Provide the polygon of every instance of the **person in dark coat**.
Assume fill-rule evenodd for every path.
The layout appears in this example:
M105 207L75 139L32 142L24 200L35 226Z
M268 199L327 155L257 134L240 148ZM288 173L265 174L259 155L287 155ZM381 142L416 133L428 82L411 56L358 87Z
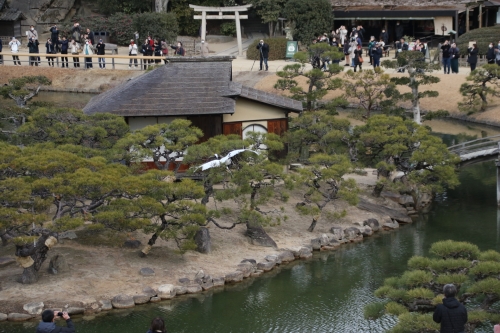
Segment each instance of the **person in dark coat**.
M87 37L86 37L90 42L93 45L95 45L95 40L94 33L88 28L86 29L87 33Z
M384 45L388 45L388 41L389 37L388 34L385 29L382 29L382 31L379 36L379 40L382 40L384 43Z
M372 56L373 60L372 65L373 63L373 68L380 67L380 60L382 56L382 49L380 45L381 45L380 43L376 43L374 47L372 49Z
M48 39L45 45L46 49L46 52L48 55L57 53L56 52L55 49L55 46L51 40L52 39ZM48 65L52 67L54 67L54 61L55 57L51 56L46 57L46 58L48 61Z
M442 59L444 71L444 74L450 74L451 60L451 56L450 51L451 47L448 40L446 40L441 47L442 53Z
M36 333L75 333L75 328L70 317L67 312L62 312L62 317L66 322L66 327L62 327L56 326L55 321L59 316L55 314L53 310L47 309L42 312L42 320L37 327Z
M465 332L465 324L467 323L468 317L466 308L455 298L457 290L454 284L448 284L443 287L443 291L445 298L441 301L444 303L437 306L433 315L433 319L436 323L440 323L441 325L440 333L458 333Z
M467 62L469 63L471 71L475 70L477 63L477 59L479 51L477 46L478 45L474 43L471 48L468 49L468 57Z
M262 40L260 40L259 44L255 47L259 50L260 58L260 70L263 70L263 64L264 62L266 69L264 70L268 71L268 65L269 49L270 51L269 45Z
M105 45L102 40L103 39L100 39L98 44L96 45L97 55L105 55ZM105 58L98 58L99 67L102 69L105 69Z
M175 50L174 55L178 55L185 56L185 48L184 50L182 42L178 42L177 45L178 46L171 45L171 48ZM147 42L149 41L147 40L146 40Z
M361 45L358 44L356 50L354 50L354 60L353 58L354 64L354 71L355 73L357 68L359 65L359 70L362 71L362 67L363 59L362 61L363 51Z
M395 31L395 36L398 41L403 37L404 33L404 29L402 25L401 26L399 20L396 24Z
M0 39L0 53L1 53L3 48L2 43L1 37ZM0 64L3 64L3 55L0 55Z
M54 49L57 53L58 47L59 35L60 31L58 29L56 25L54 25L50 30L51 34L51 38L50 38L54 46Z
M31 38L30 37L28 44L29 53L32 54L36 54L39 52L39 48L38 46L39 44L38 40ZM30 56L29 59L30 60L29 65L32 66L38 66L38 57L36 56Z
M148 39L147 38L141 48L141 51L140 51L143 55L144 56L152 56L153 54L153 50L150 44ZM144 60L144 69L146 70L149 65L152 61L153 60L147 59L149 60Z
M63 55L61 58L62 66L64 69L64 67L68 68L69 67L67 53L68 55L69 42L66 38L64 36L60 42L61 46L61 55Z
M149 333L167 333L167 331L165 327L165 323L163 319L159 317L156 318L151 321L150 329L146 332Z
M488 64L494 64L495 62L495 52L493 43L490 43L488 49L486 56L486 57Z
M451 70L453 74L458 74L459 70L459 56L460 56L458 47L457 47L456 43L452 43L451 46L450 50L451 62Z
M343 66L350 66L350 60L349 62L350 50L349 52L350 45L347 41L345 44L344 42L343 50L345 58L345 65Z

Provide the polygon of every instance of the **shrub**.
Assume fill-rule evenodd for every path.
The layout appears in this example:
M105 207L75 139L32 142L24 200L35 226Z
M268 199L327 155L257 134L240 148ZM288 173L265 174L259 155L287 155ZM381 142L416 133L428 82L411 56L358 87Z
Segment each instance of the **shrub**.
M390 302L385 305L385 313L393 315L398 316L404 313L408 313L408 309L404 306L396 302Z
M401 283L399 278L395 277L389 277L391 278L386 278L384 281L384 286L389 286L394 288L398 288L401 287Z
M464 283L468 280L468 276L461 274L443 274L438 276L435 280L438 284L443 284L441 285L449 284L451 283L456 285L460 285Z
M393 289L388 292L387 297L393 301L401 302L402 301L408 301L409 299L408 295L406 290L400 289Z
M430 253L445 259L450 258L463 258L471 260L476 259L479 255L480 252L478 247L476 245L466 242L458 242L450 240L445 240L447 241L442 241L432 244L430 251Z
M295 27L293 30L293 34L294 40L300 41L304 44L308 45L314 37L329 31L331 30L333 19L330 0L288 0L285 5L283 13L289 22L295 22Z
M221 34L228 36L234 36L236 33L236 25L234 21L230 22L225 22L221 24L220 29Z
M401 282L405 285L409 287L415 287L430 283L432 281L433 277L431 273L429 272L424 271L420 270L416 270L412 271L406 271L401 277Z
M370 303L372 304L367 304L364 308L364 315L365 319L377 319L383 315L384 313L384 303Z
M431 260L430 263L430 268L438 272L456 272L462 270L463 268L467 268L471 266L471 262L467 260L463 259L448 259L446 260L442 259L440 260Z
M481 261L493 261L500 262L500 253L496 251L492 250L488 250L488 251L481 252L478 259Z
M492 262L486 261L485 262L481 262L474 267L470 270L470 273L478 277L485 277L491 275L496 275L500 274L500 263L496 262Z
M398 324L391 330L388 332L395 333L420 332L435 332L440 330L440 324L436 323L432 320L432 314L425 314L409 313L410 312L401 314L398 318Z
M383 298L387 296L387 294L393 290L395 289L389 286L381 286L383 287L379 287L374 293L375 296L381 298Z
M286 47L287 39L281 37L277 38L271 38L264 40L269 46L270 51L269 52L269 60L280 60L285 59L286 51ZM257 39L249 47L247 51L247 59L254 60L259 60L259 50L256 48L259 42Z
M468 288L467 292L475 294L493 294L497 296L498 297L500 297L500 281L494 278L487 278L487 279L477 282L474 284L469 288Z
M431 259L424 257L418 256L414 256L409 259L407 264L409 269L418 270L423 270L429 268L431 260Z
M468 51L467 52L469 41L476 41L479 51L479 55L485 55L487 52L489 43L493 42L495 46L498 41L498 37L500 34L500 26L494 26L485 28L475 29L462 35L457 39L457 45L462 55L467 55Z
M152 12L150 13L144 13L136 15L133 21L133 26L139 33L142 37L150 36L154 38L163 38L168 41L175 41L178 35L179 28L176 16L172 13L162 13Z
M423 288L416 288L408 291L407 294L410 299L433 299L435 296L433 292L429 289Z
M483 311L472 311L468 312L468 323L473 324L478 324L483 322L488 321L492 323L496 323L500 322L500 314L498 313L490 313Z

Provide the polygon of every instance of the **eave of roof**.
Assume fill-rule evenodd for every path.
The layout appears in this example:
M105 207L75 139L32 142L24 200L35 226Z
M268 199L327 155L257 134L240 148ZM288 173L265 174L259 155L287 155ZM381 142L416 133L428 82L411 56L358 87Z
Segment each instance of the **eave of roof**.
M20 10L12 8L10 8L1 12L0 13L0 21L10 21L25 20L26 18L25 16Z

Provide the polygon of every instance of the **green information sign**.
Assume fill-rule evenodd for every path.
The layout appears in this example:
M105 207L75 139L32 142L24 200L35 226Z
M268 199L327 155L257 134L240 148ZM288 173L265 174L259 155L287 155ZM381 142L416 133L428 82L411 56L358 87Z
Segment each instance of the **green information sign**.
M287 41L286 52L286 58L293 58L293 56L298 50L298 43L295 41Z

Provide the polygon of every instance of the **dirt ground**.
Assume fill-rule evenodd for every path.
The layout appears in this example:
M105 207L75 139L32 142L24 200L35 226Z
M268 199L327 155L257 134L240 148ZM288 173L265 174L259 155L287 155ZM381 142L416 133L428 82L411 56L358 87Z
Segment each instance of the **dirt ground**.
M234 271L242 259L263 260L266 255L279 253L283 249L297 249L304 245L310 244L310 240L330 231L331 227L338 226L348 227L372 217L378 218L383 224L388 218L364 211L340 201L328 206L327 211L339 211L346 209L348 213L346 217L336 221L321 218L313 234L307 231L312 217L299 215L294 208L296 203L302 200L299 192L293 192L287 204L274 200L261 210L272 210L278 206L283 206L288 220L276 226L269 226L265 229L278 245L278 249L252 245L244 234L246 227L242 224L231 230L223 230L211 225L212 252L208 254L201 254L192 250L180 255L173 242L158 241L146 259L138 256L139 250L105 246L85 246L74 240L65 239L50 251L48 258L42 267L39 282L33 285L22 285L15 281L23 271L15 263L0 269L0 313L23 312L22 305L29 302L42 301L47 305L57 308L61 308L68 304L90 308L101 299L109 299L116 295L123 293L131 295L141 294L142 289L147 286L155 288L163 284L179 284L178 279L184 277L192 279L200 269L214 277L219 277ZM57 254L62 255L69 264L69 271L56 276L48 274L47 270L50 258ZM373 173L370 169L366 176L352 175L364 188L376 182ZM144 277L139 274L139 269L149 267L155 269L155 277ZM0 247L0 256L13 256L15 246ZM132 233L126 237L139 240L145 245L149 237L140 233ZM400 207L393 202L380 199L383 204L396 208ZM235 208L236 203L227 203L228 208ZM220 220L221 224L229 224L229 220Z

